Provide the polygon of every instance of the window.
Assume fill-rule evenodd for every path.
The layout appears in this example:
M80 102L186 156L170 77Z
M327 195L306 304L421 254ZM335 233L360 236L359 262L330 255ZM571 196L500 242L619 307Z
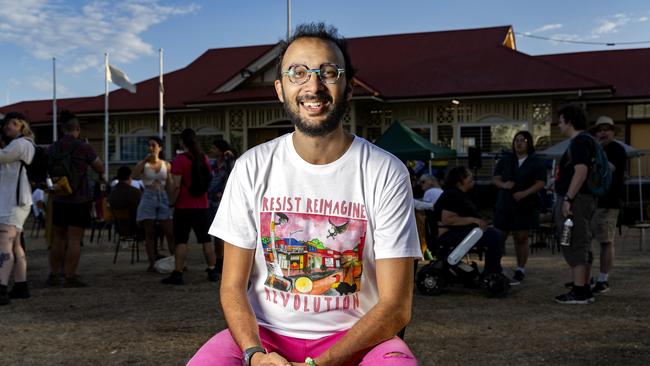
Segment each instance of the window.
M484 152L491 152L496 153L502 150L510 150L514 135L519 131L528 129L526 123L507 123L484 126L460 126L460 137L461 145L458 149L459 153L467 153L469 147L479 147Z
M650 118L650 102L645 104L634 104L628 105L627 110L627 118L632 119L639 119Z
M149 153L147 143L150 136L124 136L120 137L120 161L139 161L146 157Z

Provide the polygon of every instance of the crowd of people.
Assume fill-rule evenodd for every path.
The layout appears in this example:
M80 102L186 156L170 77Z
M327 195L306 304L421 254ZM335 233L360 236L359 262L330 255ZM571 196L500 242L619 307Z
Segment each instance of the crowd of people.
M560 160L552 188L547 186L547 170L541 158L536 155L532 135L526 131L518 131L513 138L511 151L504 151L497 162L493 176L493 183L498 191L490 225L467 193L474 185L472 172L464 166L454 167L447 172L442 190L437 179L429 174L423 174L414 186L415 210L423 212L427 224L422 229L430 251L435 252L458 245L474 227L480 227L484 233L476 246L485 252L485 267L482 275L502 272L500 262L508 235L512 231L517 265L509 285L519 285L526 277L526 266L530 249L529 233L539 228L541 209L553 210L557 239L561 237L567 217L572 220L573 225L570 243L562 247L565 259L570 268L571 280L564 285L571 291L555 298L556 302L564 304L589 304L596 300L593 295L610 291L609 275L614 259L614 241L623 195L623 188L626 166L626 154L624 148L614 140L616 130L614 122L609 116L600 116L588 132L586 112L578 105L568 105L558 111L559 127L563 135L571 139L569 147ZM587 183L590 174L594 174L598 145L605 151L612 177L611 183L604 192L594 193ZM592 277L591 270L593 259L592 238L600 244L600 271L597 277ZM554 190L556 197L555 207L543 207L546 187Z
M187 128L181 135L183 151L171 163L163 159L163 140L155 136L148 138L147 145L149 154L132 169L126 165L118 168L114 185L107 186L103 176L104 165L91 145L81 137L81 127L75 115L64 110L61 114L62 137L49 146L41 168L46 170L44 182L34 182L29 173L37 164L37 148L26 117L19 113L8 113L2 121L2 134L0 159L0 305L10 304L11 299L30 298L27 282L27 264L24 245L23 225L29 213L45 227L48 240L50 272L46 281L46 286L83 287L87 285L77 273L85 233L94 220L110 221L112 211L124 209L144 240L148 262L147 272L156 272L155 262L165 257L158 251L157 240L162 237L166 242L170 254L174 256L177 270L161 282L167 284L181 284L190 232L193 228L198 240L203 245L207 264L207 279L214 282L218 280L223 261L223 242L213 242L207 233L209 224L214 216L236 157L233 149L223 140L214 140L210 150L213 160L209 159L198 144L195 132ZM193 184L192 180L196 178L194 160L195 155L202 166L204 184ZM13 288L7 289L13 274ZM98 178L91 177L90 170L95 172Z
M449 170L441 185L433 175L422 175L417 181L421 199L415 201L407 167L395 157L343 129L342 120L352 98L354 71L345 43L334 28L319 24L302 24L279 50L276 93L296 131L254 148L238 159L225 140L214 141L209 152L213 160L203 151L192 128L183 130L180 137L182 150L170 163L163 158L164 141L157 137L147 139L148 155L132 169L124 165L117 170L117 183L107 196L107 209L125 209L144 233L149 272L156 272L158 237L164 237L174 258L174 271L161 283L182 286L191 231L205 254L207 281L221 280L220 299L228 328L218 333L197 352L190 365L272 365L363 364L417 365L417 361L404 341L395 335L410 322L413 291L413 264L423 256L416 228L415 209L427 212L426 241L432 251L457 245L475 226L484 232L476 246L485 252L483 275L503 273L501 262L508 234L513 233L517 263L511 285L525 280L529 246L529 231L539 226L540 192L546 186L546 170L535 151L531 134L523 130L514 136L511 151L504 154L495 168L493 181L498 191L492 224L470 197L475 175L463 165ZM64 136L49 147L47 198L32 196L27 168L38 154L27 120L22 114L10 113L3 119L3 145L0 154L0 304L30 296L26 281L27 262L19 234L34 202L36 215L45 215L53 235L50 248L48 286L85 287L77 272L85 230L90 224L94 195L89 172L93 169L104 183L104 166L92 146L82 139L79 120L69 112L61 115ZM559 129L572 142L560 162L554 188L558 198L555 213L556 226L560 231L567 216L575 221L570 243L562 249L572 274L571 290L555 299L562 304L585 304L594 302L593 293L609 291L609 275L614 257L613 236L625 167L624 154L613 140L614 124L610 117L600 117L595 128L596 140L586 133L586 115L580 107L571 105L559 110ZM586 183L600 142L606 151L615 177L609 190L599 202ZM600 274L593 290L589 285L592 259L591 241L593 232L602 246ZM133 176L142 181L142 188L133 187ZM7 287L12 273L15 281L10 292Z

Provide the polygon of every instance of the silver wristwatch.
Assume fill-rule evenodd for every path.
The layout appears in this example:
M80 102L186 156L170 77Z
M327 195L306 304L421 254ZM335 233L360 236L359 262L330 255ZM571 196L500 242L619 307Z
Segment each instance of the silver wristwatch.
M250 366L250 363L253 355L260 352L266 354L267 352L263 347L259 346L252 346L254 347L247 348L243 353L243 365L246 366Z

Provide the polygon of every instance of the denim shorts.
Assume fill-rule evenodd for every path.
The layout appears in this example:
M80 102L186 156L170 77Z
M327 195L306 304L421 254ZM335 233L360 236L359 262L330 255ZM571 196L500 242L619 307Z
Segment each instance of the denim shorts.
M169 206L169 200L166 192L158 192L147 190L145 190L142 196L137 209L137 221L150 220L167 220L172 218L172 212Z

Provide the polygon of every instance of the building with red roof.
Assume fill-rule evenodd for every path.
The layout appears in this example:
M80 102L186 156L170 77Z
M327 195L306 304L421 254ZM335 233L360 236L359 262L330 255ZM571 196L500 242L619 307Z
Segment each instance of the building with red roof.
M373 141L394 121L401 121L432 142L454 148L463 156L471 146L480 147L483 152L496 152L509 147L515 131L526 129L532 132L538 149L560 139L556 128L552 128L558 106L571 102L580 102L586 106L591 122L603 113L612 116L626 134L620 137L638 148L650 148L650 123L650 49L586 52L554 55L532 56L517 51L512 26L352 38L347 41L352 60L357 69L353 99L343 122L345 128ZM276 76L278 44L208 50L187 66L164 75L165 124L166 156L172 156L182 130L189 127L196 130L202 144L207 148L214 138L224 138L241 151L274 138L293 129L276 96L273 84ZM109 160L116 165L135 162L147 153L146 138L158 132L158 77L137 83L136 95L121 89L110 93ZM83 134L102 152L104 95L58 100L58 110L68 109L78 114L84 125ZM51 99L17 103L0 108L0 114L16 109L28 115L42 144L51 140ZM637 131L648 137L638 141L634 137Z

